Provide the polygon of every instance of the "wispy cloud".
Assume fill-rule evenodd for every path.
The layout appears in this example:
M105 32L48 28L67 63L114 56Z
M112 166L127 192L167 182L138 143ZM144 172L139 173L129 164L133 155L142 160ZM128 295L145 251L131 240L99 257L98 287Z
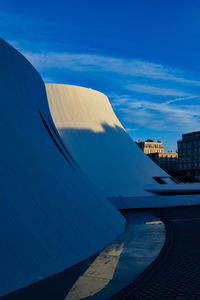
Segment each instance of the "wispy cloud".
M161 88L154 86L145 85L131 84L133 85L128 85L127 88L128 89L132 91L138 92L141 93L153 95L170 96L188 96L193 97L193 95L187 93L176 89L166 88Z
M138 130L138 128L128 128L127 126L126 131L131 132L139 131Z
M187 97L183 98L179 98L159 103L151 101L140 101L133 98L128 100L125 105L121 102L122 98L118 101L117 97L112 99L114 106L116 105L116 109L123 114L123 118L126 123L127 121L130 127L135 125L137 129L137 125L145 127L146 125L150 129L160 131L184 131L197 130L200 126L200 120L199 115L200 105L187 105L189 104L181 105L173 105L171 104L177 101L189 101L194 97Z
M52 82L52 74L71 71L77 72L77 76L82 77L84 72L93 74L101 74L102 78L108 80L108 86L111 82L113 85L108 95L116 111L122 122L130 133L140 128L157 131L168 131L187 132L200 129L200 121L199 112L200 106L198 105L199 95L200 81L192 79L188 72L183 72L175 68L150 62L133 59L110 57L105 55L80 53L60 52L31 52L17 44L17 47L40 72L46 76L46 80ZM193 100L196 101L195 106Z
M178 82L187 84L191 84L200 85L200 81L185 78L181 73L181 71L173 68L168 67L163 65L139 60L122 58L112 57L101 55L89 54L61 52L34 53L25 50L21 48L21 52L29 59L36 68L41 71L51 69L51 68L58 69L68 69L81 72L86 71L98 71L111 72L119 74L126 75L133 77L143 77L151 79L157 79L161 80Z
M169 100L163 103L168 104L169 104L180 101L184 101L191 100L196 98L200 98L199 97L198 95L194 95L194 96L183 97L170 100Z
M144 56L139 58L134 56L134 52L132 58L123 57L117 57L114 48L109 48L109 51L113 51L113 55L109 56L106 51L106 47L100 49L105 49L104 55L96 45L93 49L94 41L90 43L85 42L85 37L73 35L68 25L64 29L59 22L55 24L49 19L44 19L37 16L27 18L23 13L19 14L10 11L6 12L0 10L0 19L1 35L7 39L10 39L11 44L24 54L40 73L46 82L52 82L76 84L94 88L106 93L111 101L117 115L131 135L135 130L139 137L140 132L162 131L166 133L169 131L186 132L200 130L199 104L200 96L200 79L189 71L168 65L163 55L157 57L157 62L150 59L154 56L148 56L148 51L142 52Z

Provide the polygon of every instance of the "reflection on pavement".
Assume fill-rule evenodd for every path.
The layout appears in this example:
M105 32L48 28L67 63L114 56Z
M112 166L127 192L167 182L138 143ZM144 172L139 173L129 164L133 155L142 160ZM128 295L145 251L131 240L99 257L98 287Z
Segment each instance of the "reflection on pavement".
M84 273L79 276L66 296L64 300L91 299L108 299L124 287L137 278L140 273L156 258L165 242L165 228L163 223L157 218L149 213L128 212L124 214L127 218L129 223L125 232L115 241L99 253L96 259L92 262Z

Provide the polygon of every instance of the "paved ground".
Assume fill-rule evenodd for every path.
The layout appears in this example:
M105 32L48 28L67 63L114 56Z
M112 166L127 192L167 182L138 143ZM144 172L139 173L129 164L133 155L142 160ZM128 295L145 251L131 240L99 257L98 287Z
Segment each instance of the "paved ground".
M7 300L63 300L92 299L97 300L101 299L106 300L126 286L134 280L145 270L147 266L153 262L162 248L165 242L165 228L158 218L146 212L127 212L126 216L129 222L125 232L115 241L96 255L56 275L47 278L9 295L1 298Z
M200 299L200 207L186 207L182 208L178 208L156 209L151 211L165 222L166 225L167 235L166 243L156 261L145 270L135 281L111 298L112 300L131 299L140 300L157 299L161 300L166 299Z
M159 255L153 263L130 284L124 283L127 286L110 299L115 300L131 299L140 300L144 300L153 299L157 300L174 299L192 299L200 300L200 207L185 207L181 208L170 208L147 210L164 221L166 228L166 241ZM96 288L92 282L92 278L94 269L89 268L96 265L97 272L100 266L96 264L98 256L92 257L83 264L77 265L75 269L69 269L65 272L51 277L19 291L2 298L8 300L18 300L44 299L53 300L67 299L66 294L73 299L86 299L85 294L78 294L73 294L74 290L73 287L77 287L76 282L80 283L79 278L84 274L89 277L92 288ZM116 243L114 247L108 248L109 254L105 252L104 255L119 256L123 253L121 246ZM108 274L106 270L105 275L105 289L108 295L110 286L106 280ZM129 270L134 269L132 258L133 251L129 258L131 262ZM104 294L96 292L100 299L107 299ZM113 280L117 288L119 277ZM84 281L78 287L88 287ZM117 268L121 271L121 264L116 264ZM150 228L154 231L154 225L149 224ZM92 300L95 293L87 298ZM132 233L128 233L128 239L131 238ZM122 276L118 271L114 274ZM131 250L127 247L127 254ZM106 256L105 266L108 262ZM135 232L132 227L130 232ZM127 259L122 255L122 260ZM135 241L133 246L136 247Z

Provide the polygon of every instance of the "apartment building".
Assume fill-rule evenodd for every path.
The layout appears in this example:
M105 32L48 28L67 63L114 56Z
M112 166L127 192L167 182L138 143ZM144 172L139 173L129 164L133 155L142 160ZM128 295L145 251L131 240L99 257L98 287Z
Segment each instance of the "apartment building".
M177 141L178 145L178 167L179 171L186 181L200 181L200 131L196 131L198 132L194 132L182 135L182 140Z
M164 151L164 149L162 145L162 142L158 140L157 142L152 141L154 140L148 139L145 141L135 141L135 142L142 150L145 154L156 153L163 153Z
M178 153L176 152L164 152L164 149L161 141L154 142L153 140L149 139L145 141L136 141L136 144L141 148L143 152L149 156L152 160L164 170L173 176L175 175L178 168Z

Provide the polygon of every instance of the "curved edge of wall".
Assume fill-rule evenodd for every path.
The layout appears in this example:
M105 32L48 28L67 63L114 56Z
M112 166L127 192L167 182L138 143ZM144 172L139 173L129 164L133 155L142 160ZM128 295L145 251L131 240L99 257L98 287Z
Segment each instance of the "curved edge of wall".
M121 124L116 116L106 95L92 89L70 85L56 84L46 84L47 95L50 111L55 124L63 140L75 159L91 181L101 188L102 195L107 198L111 197L150 196L149 192L145 191L144 185L149 184L157 184L152 177L167 176L169 175L159 167L134 143Z
M0 259L0 277L1 285L0 292L1 296L28 285L41 279L57 273L73 265L90 256L106 246L118 236L125 228L125 220L119 212L105 199L100 197L80 171L74 159L60 140L54 125L49 111L44 84L40 76L28 61L17 51L0 38L0 60L1 64L0 75L0 103L1 107L0 130L1 145L0 152L2 159L0 166L0 174L1 178L0 187L0 226L1 236Z

